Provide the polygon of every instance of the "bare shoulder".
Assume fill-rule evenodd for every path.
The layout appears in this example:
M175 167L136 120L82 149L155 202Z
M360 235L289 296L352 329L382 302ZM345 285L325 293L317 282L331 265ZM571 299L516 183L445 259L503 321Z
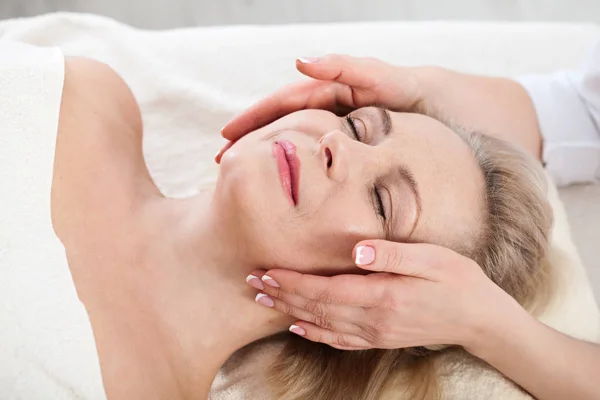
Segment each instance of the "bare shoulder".
M92 60L80 58L66 59L65 70L65 79L59 119L59 126L56 146L52 192L52 217L55 230L59 236L95 229L99 231L127 218L137 199L139 190L153 185L146 168L142 152L142 124L140 110L132 92L123 79L108 65Z
M122 78L108 65L94 60L83 58L67 58L65 65L65 79L61 109L61 116L68 114L74 117L81 116L94 112L102 114L103 118L109 117L121 119L125 123L141 130L141 117L139 107L131 90Z

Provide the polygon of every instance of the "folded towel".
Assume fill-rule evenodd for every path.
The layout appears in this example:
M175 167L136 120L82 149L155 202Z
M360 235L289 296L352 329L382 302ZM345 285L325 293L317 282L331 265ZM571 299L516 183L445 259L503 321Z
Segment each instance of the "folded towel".
M75 398L98 399L104 398L99 369L92 332L85 309L78 300L61 244L55 235L51 224L50 197L56 136L64 73L64 58L59 48L42 49L27 45L0 41L0 289L0 398L5 399L64 399Z

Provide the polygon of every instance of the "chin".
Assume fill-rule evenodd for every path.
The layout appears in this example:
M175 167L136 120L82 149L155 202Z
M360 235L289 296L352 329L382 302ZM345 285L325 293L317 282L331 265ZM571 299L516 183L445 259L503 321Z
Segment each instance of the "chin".
M228 214L228 219L232 220L237 227L247 232L250 240L256 240L257 236L270 238L273 229L284 219L282 204L284 199L280 185L266 163L272 159L254 154L246 154L230 150L222 157L217 187L216 200L224 206L219 208Z

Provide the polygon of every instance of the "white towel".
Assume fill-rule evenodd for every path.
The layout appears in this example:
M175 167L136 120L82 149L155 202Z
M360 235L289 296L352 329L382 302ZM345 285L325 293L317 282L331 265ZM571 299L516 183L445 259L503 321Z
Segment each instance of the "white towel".
M295 56L311 56L331 52L378 57L397 64L439 64L467 71L506 74L546 71L556 68L576 66L598 34L597 28L588 25L409 23L378 23L267 27L217 27L155 32L134 29L107 19L85 15L60 14L0 23L0 43L12 40L43 46L59 46L66 54L86 56L107 62L125 78L140 103L145 127L144 150L150 172L163 192L170 195L185 195L214 178L216 169L210 158L221 145L217 130L236 112L285 83L300 78L293 68ZM49 193L59 92L62 81L62 62L56 50L18 50L22 57L4 58L0 64L12 65L23 57L26 61L24 69L8 69L14 78L0 72L0 92L0 276L0 398L5 399L104 399L92 334L83 307L79 304L64 261L64 254L51 229L49 217ZM593 339L598 336L598 310L573 243L560 201L554 189L550 195L556 212L555 249L563 249L559 262L565 277L564 301L544 318L553 326L582 338ZM499 398L516 399L523 396L501 377L477 366L458 369L448 391L469 388L471 397L454 396L463 399ZM255 398L250 386L234 379L247 376L251 368L248 364L224 370L217 379L213 396L220 399Z
M64 59L59 48L40 49L29 45L0 42L0 322L0 398L7 400L20 399L66 399L73 398L100 399L104 397L99 376L99 368L91 329L85 310L77 298L62 246L53 231L50 213L50 196L56 136L64 73Z

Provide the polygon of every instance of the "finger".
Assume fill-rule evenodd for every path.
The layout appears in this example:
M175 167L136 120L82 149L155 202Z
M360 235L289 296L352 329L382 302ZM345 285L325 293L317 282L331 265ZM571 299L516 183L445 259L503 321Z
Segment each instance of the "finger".
M295 309L303 310L302 313L303 316L295 315L298 319L308 320L319 325L324 325L314 321L322 319L340 321L354 324L364 319L364 313L362 307L354 307L345 305L331 304L324 303L317 300L309 299L283 291L279 288L272 287L267 284L264 288L263 292L269 295L273 300L282 302L280 311L292 315L289 311Z
M309 59L299 58L296 63L300 72L315 79L338 83L349 90L352 101L356 108L375 105L379 105L397 111L408 111L417 109L423 97L421 81L423 76L410 67L398 67L373 58L359 58L342 55L332 54L316 59Z
M308 60L301 58L297 59L296 64L299 71L318 80L305 81L288 85L262 100L251 106L226 124L221 132L224 137L230 140L236 140L246 134L270 123L292 112L310 108L334 111L337 106L336 102L342 100L344 105L350 106L354 104L351 87L360 88L372 88L379 84L382 79L388 79L390 66L380 61L371 59L361 59L348 56L334 55L322 57L317 63L303 62ZM332 82L322 81L335 81L343 83L343 87L339 85L332 86Z
M361 332L359 328L353 324L342 321L338 321L315 315L303 309L291 305L279 299L271 297L264 293L259 293L254 300L261 305L275 310L284 314L292 316L297 319L301 319L326 329L333 330L339 332L350 333L355 334Z
M222 136L229 140L235 141L246 134L262 127L290 113L308 108L318 108L332 111L335 107L336 98L335 87L330 87L333 83L311 80L291 84L284 87L267 97L252 105L247 109L227 123L221 131Z
M366 350L370 348L356 347L346 346L332 345L334 344L330 345L330 346L339 350L349 351L353 351Z
M281 89L270 96L254 104L226 124L220 133L229 140L236 140L248 133L260 128L290 113L306 109L320 109L330 111L338 115L344 115L357 108L359 104L355 103L354 92L350 87L334 82L328 82L311 80L290 85Z
M343 349L364 350L373 348L368 342L359 336L332 331L304 321L299 321L290 326L290 331L311 341L327 344L333 347Z
M425 243L400 243L381 240L366 240L358 243L355 247L353 253L356 265L365 270L390 273L438 281L447 266L451 265L465 258L454 251L444 247Z
M307 58L301 57L296 60L296 66L299 71L306 75L315 79L322 80L335 81L356 88L371 89L380 84L382 78L387 77L392 66L379 60L370 58L360 58L344 55L333 54L318 58Z
M259 290L263 290L264 289L264 285L262 280L261 279L266 272L267 271L261 270L256 270L249 274L246 278L246 283L247 283L251 286Z
M299 296L311 300L315 300L327 304L334 304L357 307L374 307L379 304L383 294L387 288L375 274L369 276L355 275L339 275L327 277L305 274L288 270L277 269L268 271L263 278L263 282L275 287L284 292Z
M234 143L233 141L228 141L217 153L214 158L215 162L218 164L219 164L223 155Z

